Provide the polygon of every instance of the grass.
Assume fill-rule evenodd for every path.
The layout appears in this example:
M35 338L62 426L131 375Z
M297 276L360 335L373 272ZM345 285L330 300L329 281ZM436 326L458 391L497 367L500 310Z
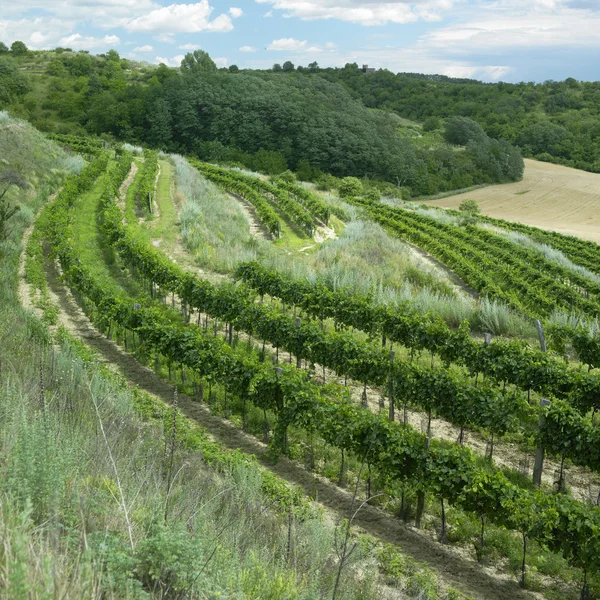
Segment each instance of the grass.
M291 531L293 550L289 553L289 515L264 490L265 476L255 462L218 448L199 427L194 426L151 397L126 386L81 345L72 343L63 331L57 346L51 346L47 327L20 308L16 293L19 237L50 189L43 194L23 198L30 210L19 217L14 235L0 246L3 258L0 267L0 454L0 590L6 599L58 597L85 598L196 598L217 597L314 599L329 595L337 569L332 557L335 530L314 510L299 512ZM347 599L373 597L377 568L363 553L355 565L360 568L360 577L348 570L343 576L342 597ZM168 487L170 502L165 508Z

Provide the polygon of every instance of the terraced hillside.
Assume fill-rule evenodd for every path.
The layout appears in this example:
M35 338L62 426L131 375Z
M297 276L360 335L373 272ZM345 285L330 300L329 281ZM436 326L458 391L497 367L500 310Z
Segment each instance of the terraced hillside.
M95 588L123 596L162 596L172 587L187 597L201 597L209 589L250 598L316 597L535 598L597 597L600 548L600 430L598 426L600 344L594 328L600 289L591 267L595 250L562 237L551 238L557 254L544 253L535 243L537 232L528 230L517 239L500 223L465 222L455 215L363 197L322 194L288 176L269 179L250 172L129 147L81 143L87 161L78 174L63 176L56 194L45 193L46 204L26 237L26 256L21 267L21 300L39 316L27 316L37 333L26 364L40 372L27 398L43 439L45 428L90 437L78 452L53 450L63 480L57 497L28 473L35 463L47 482L46 462L25 443L14 462L30 483L11 500L17 512L29 500L38 511L31 524L68 518L76 496L84 511L73 526L84 546L65 544L59 559L67 566L87 543ZM103 491L108 499L94 512L82 495L69 495L69 481ZM103 447L101 476L72 465L95 464L85 454L93 447ZM74 352L78 378L53 374L68 354ZM549 351L540 351L534 320L546 331ZM108 542L120 550L121 564L101 552ZM203 478L215 483L194 498ZM16 364L17 347L11 344L7 360ZM99 545L93 545L107 529L116 532ZM16 288L17 262L8 275ZM22 315L13 296L10 311Z

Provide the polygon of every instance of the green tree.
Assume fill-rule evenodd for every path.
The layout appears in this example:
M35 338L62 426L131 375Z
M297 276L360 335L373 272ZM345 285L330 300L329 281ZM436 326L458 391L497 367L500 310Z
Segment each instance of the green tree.
M462 212L468 213L475 216L481 214L481 210L478 204L475 200L471 199L464 199L459 206L459 210Z
M314 61L308 65L308 70L309 68L310 72L315 73L319 71L319 66L317 61Z
M473 224L477 221L477 217L481 214L480 208L476 201L471 199L466 199L461 202L459 207L459 211L463 214L460 221L462 225L469 225Z
M26 45L21 41L14 41L11 46L11 53L15 56L22 56L27 55L29 51Z
M172 119L169 107L167 103L163 98L159 98L153 104L147 115L147 119L149 124L148 141L152 146L157 147L165 148L172 138L172 128L171 130Z
M338 188L339 196L343 198L348 197L361 196L363 188L361 181L355 177L345 177L340 183Z
M285 61L287 62L284 62L282 69L285 72L292 72L296 69L295 68L294 64L290 61Z
M64 63L60 59L54 58L49 64L47 68L47 73L52 76L61 77L65 75L66 69Z
M19 70L15 60L8 56L2 56L0 59L0 103L9 103L15 98L24 95L30 88L29 80L26 75Z
M0 43L0 54L5 54L9 52L9 48L8 47L5 43L1 42Z
M281 72L282 70L282 68L280 64L279 63L275 63L272 68L273 71L276 72Z
M252 157L252 167L256 170L272 175L277 175L282 173L287 170L287 163L284 157L280 152L261 149Z
M303 159L298 162L296 170L297 176L299 180L306 181L312 181L314 175L314 171L310 164L309 160Z
M437 130L441 128L442 123L440 118L435 116L431 116L426 119L423 123L422 128L424 132L429 132Z
M181 63L181 68L182 72L195 74L200 73L209 73L218 71L216 65L207 52L200 50L196 50L190 53L187 53Z
M470 141L478 141L487 137L481 126L477 122L465 117L458 116L448 119L445 126L444 137L447 142L454 145L466 146Z
M238 73L240 69L239 68L237 65L234 64L230 66L228 70L229 70L230 73Z

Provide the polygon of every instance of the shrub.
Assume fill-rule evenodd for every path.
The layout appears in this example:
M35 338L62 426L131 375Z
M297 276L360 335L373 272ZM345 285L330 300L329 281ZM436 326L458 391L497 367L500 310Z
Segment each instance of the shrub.
M358 178L354 177L345 177L340 183L338 188L339 196L343 198L348 197L357 196L361 195L362 191L362 183Z

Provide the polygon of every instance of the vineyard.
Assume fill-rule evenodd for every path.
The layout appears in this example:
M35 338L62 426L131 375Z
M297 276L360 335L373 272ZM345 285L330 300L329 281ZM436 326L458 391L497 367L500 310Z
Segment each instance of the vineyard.
M239 261L229 274L198 267L184 248L177 213L186 201L178 195L173 158L147 149L141 157L93 139L52 136L63 149L81 154L87 161L80 173L67 176L55 198L42 208L26 247L25 276L47 323L55 324L57 308L48 301L47 269L58 264L61 280L98 331L193 402L230 422L244 434L267 444L269 462L287 460L353 494L357 506L378 510L382 518L412 523L423 545L435 543L434 553L472 547L472 576L461 583L460 572L441 576L470 597L503 597L598 598L600 593L600 338L591 324L600 316L600 283L478 223L457 225L416 210L361 196L333 199L286 176L267 178L189 158L187 167L215 186L234 207L240 198L249 204L272 240L250 240L258 259ZM315 233L333 226L342 238L352 219L378 224L393 243L411 243L448 268L483 299L495 302L528 323L541 339L495 336L462 322L458 328L410 298L394 303L381 303L374 294L333 285L322 276L312 280L279 268L269 252L296 253L299 262L320 251ZM500 220L481 219L497 229L512 230L555 248L577 265L599 275L597 244ZM496 579L481 587L479 562L492 566ZM450 434L436 435L441 422ZM570 318L558 323L557 311ZM322 242L323 249L339 240ZM459 597L452 589L444 597Z

